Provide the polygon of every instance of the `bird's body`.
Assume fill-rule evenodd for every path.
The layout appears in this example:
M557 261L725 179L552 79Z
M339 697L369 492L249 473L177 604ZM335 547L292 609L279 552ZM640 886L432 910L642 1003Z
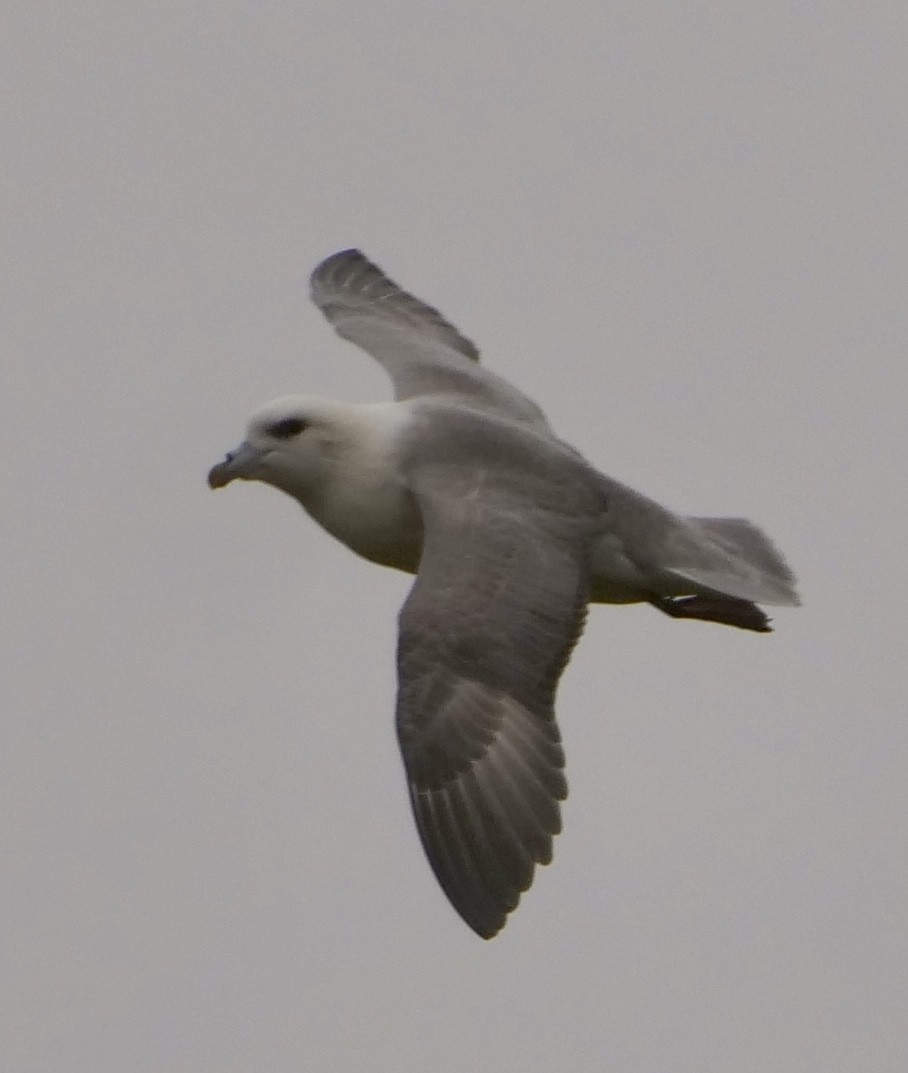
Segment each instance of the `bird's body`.
M791 573L764 533L745 520L682 518L597 471L553 432L536 404L479 365L477 349L431 308L400 289L356 251L345 251L324 261L313 273L313 298L342 335L363 346L385 366L395 382L397 401L362 405L295 395L277 399L253 415L244 443L208 475L213 488L239 477L267 482L294 497L319 524L353 551L375 563L418 574L400 620L398 730L416 821L431 865L452 903L479 935L494 935L531 881L534 865L551 859L551 839L561 826L557 802L564 797L563 756L553 710L556 684L581 631L587 603L649 602L672 616L710 620L766 633L768 620L756 603L797 604Z

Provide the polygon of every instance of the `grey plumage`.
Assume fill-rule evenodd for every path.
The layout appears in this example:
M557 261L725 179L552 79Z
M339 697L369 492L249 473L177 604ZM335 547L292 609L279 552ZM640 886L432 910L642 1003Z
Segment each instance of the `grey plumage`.
M397 402L362 406L297 395L273 401L252 417L245 442L208 474L213 488L239 478L266 481L296 498L319 524L363 557L418 575L399 616L397 727L417 829L431 866L452 904L478 935L494 936L531 882L536 864L549 862L566 788L563 753L554 710L556 686L583 628L588 603L648 602L670 616L717 622L768 633L768 618L757 603L796 604L793 575L769 539L746 519L684 518L595 470L573 448L556 437L536 403L479 364L479 351L436 310L401 289L358 251L348 249L321 262L311 277L312 298L341 336L368 351L388 371Z
M556 685L584 625L588 596L590 548L600 524L603 502L596 475L580 466L553 441L530 469L522 461L525 435L519 427L491 442L477 429L464 446L447 415L435 414L432 429L419 437L420 454L404 459L425 529L418 576L399 618L397 727L415 819L428 858L445 892L471 927L484 937L494 936L531 882L534 865L551 860L552 836L561 829L558 802L565 797L564 760L554 710Z

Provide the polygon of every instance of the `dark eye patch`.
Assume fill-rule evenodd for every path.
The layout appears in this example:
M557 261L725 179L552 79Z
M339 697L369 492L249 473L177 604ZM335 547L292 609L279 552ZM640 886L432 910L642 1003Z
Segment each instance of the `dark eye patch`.
M267 430L272 437L279 439L289 439L295 437L305 430L307 423L300 417L288 417L274 423L269 426Z

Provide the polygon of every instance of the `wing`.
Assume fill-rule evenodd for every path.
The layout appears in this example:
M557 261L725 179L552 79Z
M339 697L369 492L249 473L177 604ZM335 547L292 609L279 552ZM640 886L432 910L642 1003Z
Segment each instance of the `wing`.
M350 249L332 255L317 266L310 279L312 299L341 337L361 347L380 363L392 379L397 400L432 394L451 394L470 401L474 406L547 429L545 418L537 406L500 377L479 367L479 352L475 345L458 332L438 311L400 288L358 250Z
M424 528L424 548L417 578L400 615L397 727L417 828L433 871L455 909L478 934L488 939L497 933L531 882L536 864L551 861L553 836L560 830L559 801L565 798L564 757L553 710L557 682L581 633L586 611L592 515L584 496L567 484L521 474L517 483L485 472L450 474L441 469L414 482Z

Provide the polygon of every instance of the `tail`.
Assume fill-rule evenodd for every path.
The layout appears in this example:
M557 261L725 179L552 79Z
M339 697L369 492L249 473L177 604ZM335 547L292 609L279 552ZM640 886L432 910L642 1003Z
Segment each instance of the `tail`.
M746 519L734 518L703 518L687 517L685 522L694 528L700 538L699 554L691 556L692 561L677 564L672 570L672 574L695 584L697 589L747 602L796 606L800 601L795 586L795 576L780 553L762 531Z

